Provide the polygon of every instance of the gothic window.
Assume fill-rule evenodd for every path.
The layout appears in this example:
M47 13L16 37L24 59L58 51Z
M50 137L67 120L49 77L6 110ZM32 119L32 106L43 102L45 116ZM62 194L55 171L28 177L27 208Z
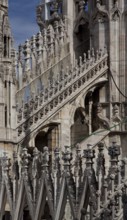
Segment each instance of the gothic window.
M7 127L7 106L5 106L5 127Z
M88 135L88 126L87 122L88 118L86 117L88 117L86 113L85 115L85 109L83 108L78 108L75 113L74 118L74 123L71 127L71 145L73 146L78 143L85 139Z
M41 216L41 220L52 220L52 216L51 218L49 207L47 202L46 201L44 212L42 218Z
M41 130L37 135L35 139L35 145L39 151L43 152L43 148L44 146L48 146L50 149L48 150L53 151L51 150L56 148L55 147L59 145L59 138L58 125L54 124L50 124L49 126Z
M7 38L8 37L4 36L4 57L7 57Z
M30 211L24 210L23 215L23 220L31 220L31 218L29 212Z
M52 15L53 11L53 10L51 2L50 4L47 4L48 17L49 19L51 15Z
M4 57L9 57L9 46L10 38L5 35L4 38Z

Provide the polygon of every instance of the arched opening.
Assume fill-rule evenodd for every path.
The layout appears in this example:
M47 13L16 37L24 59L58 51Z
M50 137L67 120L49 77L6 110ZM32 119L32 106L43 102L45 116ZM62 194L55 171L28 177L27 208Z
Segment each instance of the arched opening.
M10 211L5 211L4 215L2 219L3 220L12 220L11 216Z
M3 41L4 45L3 43L4 47L4 57L9 57L9 53L10 43L10 37L7 37L5 34L3 39L4 43Z
M39 151L43 152L43 148L44 146L48 146L50 151L51 151L57 147L58 145L59 147L59 138L58 125L56 124L51 124L49 125L41 130L40 130L35 139L35 145Z
M88 92L85 98L85 103L84 101L86 115L88 115L89 121L89 134L91 134L93 132L98 129L98 125L96 123L97 110L97 106L100 100L99 99L100 91L100 87L95 88L92 92L92 90Z
M99 102L99 88L96 88L92 95L93 99L92 114L92 130L93 132L99 128L97 124L96 125L96 121L94 124L94 119L96 119L97 111L97 106Z
M7 38L8 37L4 36L4 57L7 57Z
M89 24L88 7L88 2L86 1L83 7L79 2L80 1L75 1L75 19L74 36L74 46L75 56L77 60L80 57L78 56L83 56L84 53L87 53L90 48L90 33Z
M52 220L52 218L50 214L50 211L48 203L46 202L44 210L44 214L43 212L41 219L44 220Z
M31 218L28 210L24 210L23 213L23 220L33 220Z
M25 197L25 201L22 215L22 220L32 220L30 215L30 211L29 211L27 199Z
M48 133L44 131L40 131L36 137L35 140L35 145L38 149L39 151L43 151L42 150L44 146L48 146Z
M90 48L90 36L89 23L85 22L87 23L84 23L84 20L83 17L80 21L80 25L78 26L78 30L75 34L74 39L74 48L77 60L80 57L78 56L83 56L84 53L87 53Z
M88 118L87 116L84 108L81 107L79 108L75 111L74 119L74 123L71 127L71 144L72 146L76 144L77 143L79 143L88 136L89 132L88 125Z
M10 208L9 203L6 199L4 210L2 214L2 218L0 219L5 220L12 220L12 218ZM6 197L6 196L5 195L5 197Z

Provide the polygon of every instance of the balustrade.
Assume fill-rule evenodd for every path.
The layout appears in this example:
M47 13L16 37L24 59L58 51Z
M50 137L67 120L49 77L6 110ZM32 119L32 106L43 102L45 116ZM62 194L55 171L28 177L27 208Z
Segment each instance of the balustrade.
M31 99L21 107L18 111L18 122L17 126L19 137L22 133L22 128L24 123L25 123L32 125L30 121L33 121L33 124L39 120L41 114L41 118L43 118L50 113L50 116L52 111L55 111L56 107L58 108L67 101L75 95L79 93L81 89L83 89L87 84L96 79L99 75L101 72L101 74L107 70L107 53L102 53L102 49L99 53L97 52L95 57L95 55L93 48L92 51L88 51L88 55L85 54L83 60L80 56L79 61L79 63L76 59L75 64L75 66L70 68L70 70L67 66L67 73L63 70L59 73L56 79L52 79L52 82L49 82L49 87L42 90L38 96L36 96L32 99ZM32 117L36 117L37 120L31 120ZM87 55L88 59L85 59Z
M113 143L111 147L108 148L109 156L108 160L105 158L104 149L104 145L102 142L98 144L98 152L95 159L95 151L91 145L88 145L84 152L83 159L81 156L81 149L79 143L76 147L75 152L68 146L66 146L64 152L57 148L55 150L51 166L50 159L50 154L48 146L43 148L43 153L39 152L36 148L33 151L33 155L31 156L26 148L22 148L19 161L16 152L14 152L12 164L6 154L1 159L0 168L1 172L0 177L1 182L0 187L0 195L4 196L4 192L6 191L8 201L9 199L10 212L14 220L19 220L19 213L23 211L19 209L19 203L21 206L23 202L22 197L25 193L28 204L28 209L32 219L37 220L41 210L45 208L41 204L47 201L49 205L49 212L53 219L62 219L61 216L65 208L65 204L70 203L70 212L73 219L80 219L88 217L92 220L105 219L126 219L127 184L127 178L125 170L126 170L126 160L120 160L120 146ZM0 202L0 209L3 213L3 207ZM107 163L110 165L107 168ZM106 160L106 166L104 165ZM23 186L25 187L23 191ZM52 169L49 167L52 166Z
M58 62L66 56L69 52L69 49L67 52L68 44L69 46L69 41L66 28L66 23L65 19L63 19L56 23L54 28L51 24L41 32L39 32L36 36L34 35L31 39L26 41L24 45L20 45L19 48L17 56L17 72L19 84L18 90L22 90L26 85L32 81L38 76L45 72L50 67Z

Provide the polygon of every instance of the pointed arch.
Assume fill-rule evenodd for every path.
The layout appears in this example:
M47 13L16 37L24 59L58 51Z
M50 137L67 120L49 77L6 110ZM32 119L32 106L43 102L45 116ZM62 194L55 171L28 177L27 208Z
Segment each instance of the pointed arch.
M10 209L10 213L12 217L12 202L10 200L10 196L8 194L8 190L6 186L5 182L3 182L1 187L0 196L0 219L4 219L3 218L5 212L5 208L6 204L8 204Z
M65 209L67 202L67 197L70 205L71 211L71 213L73 217L73 219L76 219L75 207L74 205L75 201L74 197L73 200L71 194L73 193L71 192L76 193L72 191L74 190L73 189L71 185L68 185L68 181L67 178L71 179L70 178L72 177L68 177L64 176L62 179L60 189L61 189L60 191L58 203L56 211L55 220L59 220L63 219Z
M86 113L85 108L81 107L80 107L76 109L74 116L74 123L71 127L71 144L72 146L80 142L84 139L89 135L88 119L88 115Z
M53 194L52 196L53 190L51 190L51 185L50 181L46 178L46 174L44 174L41 179L41 186L38 197L36 207L35 217L34 220L41 220L41 218L44 214L45 213L45 209L46 205L48 206L50 213L51 218L54 219L54 214L53 199ZM47 203L46 201L47 198Z
M32 200L28 197L28 193L30 195L32 195L32 192L30 192L29 187L27 188L25 181L22 179L20 183L19 191L18 195L17 202L14 215L14 220L19 220L21 219L21 215L22 215L26 200L27 202L30 214L32 220L34 220L34 208L32 202Z

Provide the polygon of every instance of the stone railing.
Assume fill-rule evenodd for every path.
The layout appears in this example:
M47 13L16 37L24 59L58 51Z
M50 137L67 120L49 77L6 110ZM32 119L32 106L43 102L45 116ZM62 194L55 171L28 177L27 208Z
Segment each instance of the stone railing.
M70 147L66 145L64 152L61 152L59 148L55 149L51 166L49 147L43 147L43 152L39 152L35 147L31 156L27 149L23 147L19 159L20 157L20 163L16 153L14 151L12 164L6 154L1 158L0 169L0 215L2 220L4 214L5 206L3 206L3 202L7 197L7 201L10 208L10 214L13 220L20 220L24 212L23 208L24 206L24 195L26 199L27 209L27 215L33 220L44 219L42 218L49 219L60 220L64 218L69 220L72 219L89 219L94 220L103 219L118 220L127 219L127 214L126 210L127 206L127 162L126 158L121 161L120 152L120 147L115 143L108 147L107 156L105 156L104 150L105 146L102 142L98 144L98 151L95 159L95 151L89 144L83 152L83 156L81 156L81 149L79 144L75 149L75 154L73 155ZM49 212L45 207L45 203L49 206ZM66 209L66 204L69 209Z
M42 91L39 95L25 103L23 105L20 109L18 109L17 119L17 123L18 135L20 136L24 136L26 132L32 130L33 125L34 127L43 122L49 117L51 117L54 112L56 112L72 98L79 93L91 83L104 73L105 73L108 68L107 63L107 57L108 57L107 53L101 51L96 53L96 57L95 58L94 51L92 49L92 54L89 50L88 55L88 59L86 59L86 55L84 55L84 59L80 58L79 64L78 64L77 60L74 68L68 69L67 67L66 71L62 70L60 74L58 75L57 79L53 79L50 83L49 87Z
M57 63L62 59L70 52L69 47L69 40L67 32L67 24L65 18L64 20L60 19L59 21L55 21L53 25L49 25L48 27L43 29L43 31L38 33L37 35L32 37L31 39L26 41L24 45L20 45L19 48L17 56L17 66L16 64L17 76L18 86L17 90L19 91L21 90L37 77L43 73L49 68L53 65Z

